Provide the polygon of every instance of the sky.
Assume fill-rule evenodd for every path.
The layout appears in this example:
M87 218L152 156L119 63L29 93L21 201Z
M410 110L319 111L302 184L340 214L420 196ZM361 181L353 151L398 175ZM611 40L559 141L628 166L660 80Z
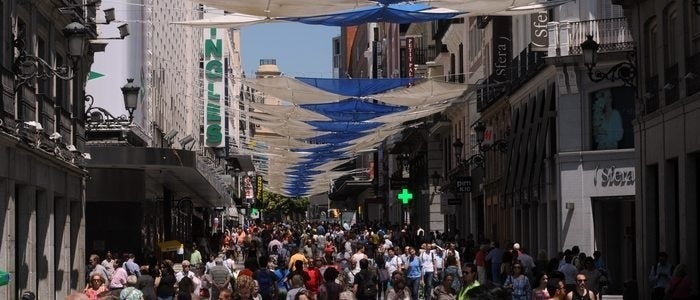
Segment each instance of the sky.
M241 59L246 76L252 76L257 68L261 59L276 59L280 71L290 77L312 77L327 78L332 77L332 39L340 34L340 27L335 27L316 25L310 25L288 22L290 23L274 23L260 24L244 27L241 31Z

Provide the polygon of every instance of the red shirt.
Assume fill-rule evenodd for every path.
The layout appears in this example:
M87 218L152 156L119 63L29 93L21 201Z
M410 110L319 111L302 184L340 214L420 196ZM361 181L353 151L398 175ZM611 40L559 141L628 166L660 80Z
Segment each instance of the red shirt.
M475 258L475 263L478 267L479 266L485 267L486 263L485 256L486 258L486 254L485 251L481 250L480 250L476 253Z

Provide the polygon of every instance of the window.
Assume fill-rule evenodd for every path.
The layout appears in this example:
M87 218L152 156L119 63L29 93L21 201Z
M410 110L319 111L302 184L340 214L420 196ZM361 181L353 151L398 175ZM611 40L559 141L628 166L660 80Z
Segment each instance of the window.
M621 5L614 5L612 4L612 0L603 0L599 8L600 18L602 19L606 19L619 18L624 17L624 15L623 10Z
M670 6L665 10L664 17L665 32L664 37L664 56L666 69L667 68L676 64L677 64L677 56L675 52L678 45L677 40L678 32L677 20L678 22L675 6Z
M658 75L657 56L657 50L658 28L655 18L651 18L647 23L645 27L645 32L646 36L644 40L645 40L645 58L644 62L646 70L647 76L651 77Z
M688 15L689 39L691 45L690 54L700 53L700 16L696 13L691 1L685 1L688 3L688 7L686 9Z

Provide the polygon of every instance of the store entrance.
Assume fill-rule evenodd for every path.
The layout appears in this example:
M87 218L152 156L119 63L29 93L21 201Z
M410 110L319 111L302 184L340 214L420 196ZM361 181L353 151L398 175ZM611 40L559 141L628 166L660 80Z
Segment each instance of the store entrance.
M620 197L600 197L592 198L593 209L595 244L595 249L601 252L604 261L609 274L608 276L609 282L607 294L622 294L625 281L634 279L636 275L636 260L635 217L634 196L622 196Z

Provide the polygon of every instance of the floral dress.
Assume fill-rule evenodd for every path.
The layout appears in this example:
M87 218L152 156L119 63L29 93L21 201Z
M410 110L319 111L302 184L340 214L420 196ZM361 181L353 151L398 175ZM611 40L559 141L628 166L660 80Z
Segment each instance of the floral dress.
M532 295L531 288L528 277L520 274L519 276L515 278L512 276L508 276L505 283L506 286L511 285L512 287L512 300L530 300Z

